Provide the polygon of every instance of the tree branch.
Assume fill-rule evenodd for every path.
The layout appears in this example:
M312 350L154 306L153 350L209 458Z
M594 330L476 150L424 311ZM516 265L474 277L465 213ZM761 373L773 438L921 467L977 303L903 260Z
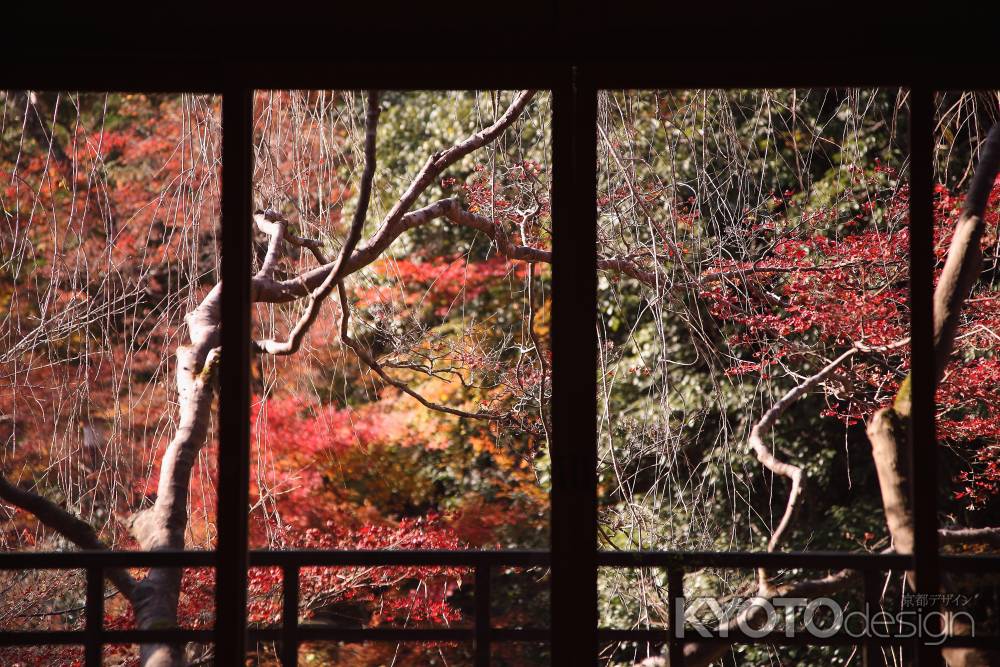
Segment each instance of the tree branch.
M384 381L414 398L428 409L465 418L471 418L489 420L497 420L503 417L501 413L485 412L478 412L474 413L431 402L410 387L405 383L390 376L381 365L361 344L350 337L349 332L349 322L350 306L344 285L342 280L338 285L339 296L341 301L342 316L340 332L342 341L354 351L356 355Z
M380 224L375 233L352 254L348 254L339 275L334 282L374 262L403 232L443 216L456 200L442 200L421 209L409 212L415 202L441 172L468 154L494 140L518 118L535 94L532 90L520 92L507 110L491 125L447 149L434 153L427 161L414 179ZM288 302L307 295L322 284L334 268L334 264L326 264L291 280L281 281L255 281L254 293L257 300L275 303ZM492 221L477 216L477 226L484 221L487 227L494 228Z
M255 278L269 278L273 277L274 270L280 258L281 245L286 233L287 221L276 211L270 209L255 212L254 220L258 229L269 236L268 248L263 262Z
M315 321L321 303L344 276L370 263L402 232L396 229L407 224L415 226L440 215L454 205L450 200L410 214L408 209L442 170L472 151L495 139L518 117L534 93L524 91L496 123L431 158L385 219L365 252L357 248L364 226L374 178L378 103L377 93L369 92L366 121L365 168L360 187L358 204L346 242L334 263L326 262L318 242L289 234L286 221L265 211L255 216L256 225L269 235L268 251L260 270L251 281L255 301L282 303L305 297L311 299L305 313L290 333L288 342L262 341L256 347L277 354L290 354L299 348L304 335ZM187 505L191 474L196 457L207 439L220 347L222 282L216 284L185 319L190 342L177 348L176 378L179 409L177 429L161 459L155 504L130 516L129 528L143 550L183 549L188 518ZM152 568L142 581L107 575L131 600L138 629L175 627L181 579L180 568ZM102 548L91 528L43 498L18 489L2 479L0 496L37 515L42 522L63 533L85 548ZM310 250L322 266L295 279L279 282L273 277L284 241ZM178 667L185 663L182 645L145 644L140 647L143 667ZM462 416L486 417L433 404L381 372L382 377L431 408ZM375 372L382 370L373 359Z
M938 533L939 537L939 541L941 545L957 545L984 544L1000 548L1000 527L984 527L982 528L961 528L939 529Z
M859 352L859 348L854 347L839 356L818 372L790 390L768 409L750 431L749 444L755 453L759 462L772 473L788 478L791 485L784 513L777 527L772 533L767 550L770 552L775 550L788 527L801 501L803 471L801 467L777 459L764 441L764 437L772 428L782 414L796 401L813 387L822 381L846 361ZM765 568L758 568L758 579L761 590L766 590L771 586Z
M887 345L881 346L869 346L862 343L855 343L852 347L830 362L817 373L807 378L787 392L767 410L752 428L749 437L749 444L761 464L773 473L790 479L791 486L784 513L777 528L773 532L768 544L768 551L775 551L801 502L803 472L802 468L793 464L779 460L765 443L764 438L771 430L778 419L790 406L815 386L827 378L834 371L859 352L884 352L897 349L909 343L909 337ZM759 568L758 575L761 590L768 588L768 577L764 568Z
M982 147L980 160L966 197L962 212L954 231L945 265L937 284L934 296L934 321L936 374L938 381L942 377L949 361L960 319L961 310L979 276L982 263L981 241L985 228L984 214L986 206L1000 167L1000 125L995 125L990 131Z
M493 124L474 134L450 148L433 154L428 160L404 193L388 213L373 238L376 241L383 236L399 236L393 229L435 178L442 173L445 169L473 151L491 142L507 129L520 115L536 93L532 90L526 90L519 93L505 112Z
M860 582L859 571L844 569L820 578L793 581L773 587L758 588L757 595L768 600L776 597L795 598L813 598L831 595ZM684 646L685 667L704 667L720 659L731 647L723 643L689 643ZM1000 539L1000 528L983 528L979 529L939 530L943 543L976 543L991 542ZM740 625L754 627L761 615L760 607L751 607L723 626L731 631L739 630ZM668 667L664 657L654 657L641 662L642 667ZM882 550L881 554L891 554L895 551L891 549Z
M378 119L380 111L378 103L378 92L373 90L368 92L368 99L366 120L365 166L361 181L358 202L348 236L336 260L322 281L309 296L309 303L306 310L291 331L287 341L279 342L272 339L257 341L255 347L257 351L278 355L287 355L295 353L300 347L305 334L317 318L321 305L341 278L344 271L345 258L349 258L360 238L366 218L371 195L376 163L376 144ZM278 242L283 234L283 226L279 226L278 230L272 236L272 245ZM268 257L272 256L269 248Z
M33 515L44 524L57 532L80 548L86 550L106 550L107 546L100 540L92 527L87 523L40 495L13 485L4 475L0 475L0 498L9 503ZM106 576L122 594L131 600L137 582L126 570L109 568L105 570Z
M858 581L859 573L852 570L842 570L821 578L796 581L759 591L757 595L767 601L776 597L793 598L812 598L828 596L844 589ZM731 645L721 642L695 642L684 644L684 667L706 667L720 659L731 649ZM737 633L743 627L758 627L764 618L764 608L760 605L752 605L719 628L720 632L724 629ZM668 667L669 663L665 657L660 656L643 660L641 667Z
M1000 166L1000 126L994 126L988 135L960 217L955 229L945 265L935 290L934 299L934 328L936 380L941 378L949 362L962 308L979 275L982 260L980 242L983 233L985 208ZM910 501L911 485L907 447L909 420L912 411L911 390L911 376L907 376L897 393L893 406L879 410L871 417L867 430L877 471L888 528L897 552L912 555L914 544L914 518ZM942 653L949 664L973 666L993 664L994 653L977 649L943 649ZM912 586L913 572L906 574ZM965 628L958 628L955 634L962 634ZM935 489L926 489L921 492L934 493Z

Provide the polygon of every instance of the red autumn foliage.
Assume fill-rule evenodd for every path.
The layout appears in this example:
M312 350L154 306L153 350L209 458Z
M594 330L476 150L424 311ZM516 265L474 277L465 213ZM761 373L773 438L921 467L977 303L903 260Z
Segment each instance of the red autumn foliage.
M753 373L767 378L772 369L787 363L806 364L818 352L832 358L857 343L876 349L904 340L909 331L908 278L908 189L902 186L880 201L867 202L866 212L880 210L885 220L896 220L896 225L869 224L865 214L859 214L850 226L866 225L864 230L843 235L835 229L791 236L774 233L772 253L758 262L717 262L702 275L712 277L700 291L715 318L740 324L740 332L729 341L745 355L734 362L728 372L735 377ZM944 444L971 453L971 467L960 475L961 488L954 496L979 507L1000 491L1000 414L993 408L1000 403L1000 364L993 356L1000 317L1000 298L988 277L977 286L966 307L953 358L937 394L939 436ZM907 346L878 351L853 360L850 368L827 385L828 406L825 414L853 425L893 398L910 364ZM936 272L942 269L963 199L943 186L936 187L935 230ZM990 196L986 218L987 232L982 245L988 259L996 256L997 223L1000 216L1000 184ZM809 219L836 223L835 211L820 209L809 213ZM782 229L781 219L771 229Z

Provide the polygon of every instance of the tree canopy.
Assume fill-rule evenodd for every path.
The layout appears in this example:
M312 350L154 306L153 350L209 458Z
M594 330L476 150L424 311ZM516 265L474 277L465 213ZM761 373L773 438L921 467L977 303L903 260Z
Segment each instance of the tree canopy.
M880 467L903 435L877 428L905 395L909 370L909 158L906 90L790 90L604 91L598 106L598 358L600 519L594 535L601 549L882 551L903 545L913 528L890 517L889 502L904 484ZM258 91L254 98L253 300L251 538L253 548L547 548L551 420L551 174L550 96L540 91ZM214 548L219 328L220 100L213 96L5 91L0 129L0 518L4 550ZM948 346L937 401L941 469L939 499L942 545L952 551L987 551L1000 544L998 435L997 234L1000 194L994 194L987 133L999 114L996 94L939 95L935 161L935 251L939 290L973 260L947 258L972 246L983 258L943 298L957 308L942 328ZM461 568L309 568L303 572L301 614L311 622L353 627L455 625L469 621L471 573ZM211 626L214 581L210 570L108 571L107 627ZM5 590L0 628L75 628L83 625L83 574L2 573ZM664 572L629 569L601 572L602 626L663 627L667 618ZM308 645L302 664L459 664L470 655L466 645ZM832 595L856 596L858 589L837 573L701 571L688 575L686 587L719 596L786 591L824 574ZM545 625L546 572L506 570L495 615L502 624ZM841 648L752 647L689 655L692 664L759 664L774 657L804 664L851 664L859 658ZM105 655L121 664L176 665L211 660L211 646L107 647ZM259 567L250 572L250 622L273 624L281 618L280 571ZM83 656L74 646L0 649L4 664L76 664ZM627 665L650 657L657 648L622 643L602 648L604 665ZM505 646L497 664L545 664L545 647ZM993 589L979 581L977 613L992 619ZM258 664L278 664L274 645L255 646ZM886 601L903 589L903 579L888 577Z

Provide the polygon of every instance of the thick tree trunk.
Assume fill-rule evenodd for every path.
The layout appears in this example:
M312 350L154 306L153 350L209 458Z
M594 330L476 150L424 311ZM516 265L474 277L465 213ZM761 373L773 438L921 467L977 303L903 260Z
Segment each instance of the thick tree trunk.
M134 515L128 527L142 549L150 551L185 548L184 538L188 521L187 506L191 473L199 452L206 442L214 393L215 373L219 358L219 328L221 309L221 283L215 286L198 307L186 317L191 343L178 349L176 373L180 411L178 429L162 457L156 501L153 506ZM137 628L142 629L158 629L176 626L182 570L175 568L155 568L136 586L132 599ZM143 667L182 667L185 663L183 645L148 644L140 647Z
M883 500L884 511L895 551L902 554L912 554L914 543L914 521L910 500L909 458L906 445L908 438L909 400L905 393L909 391L907 382L894 406L880 410L871 418L867 431L870 440ZM968 648L944 648L941 653L949 667L987 667L995 663L997 656L994 652ZM964 615L956 617L945 610L944 628L957 636L968 636L973 629L965 620ZM907 579L913 586L913 572L907 572Z
M257 341L257 351L284 354L294 353L312 324L323 301L344 276L371 262L404 231L444 214L457 215L452 199L431 206L429 211L406 212L440 172L468 153L495 139L518 117L534 94L533 90L520 93L507 111L491 126L447 150L434 154L382 223L373 240L354 251L363 229L375 170L376 129L379 112L377 91L369 91L365 156L366 162L358 203L348 237L336 260L310 273L313 283L304 276L291 280L292 290L272 278L282 241L310 247L319 259L322 255L314 245L287 234L283 224L264 215L258 223L271 224L272 236L267 257L252 283L253 298L258 301L284 302L306 297L310 302L305 315L294 327L287 341ZM187 505L191 473L198 454L207 438L214 394L215 371L220 353L219 345L222 283L218 283L186 320L191 342L177 351L177 382L180 411L179 427L162 458L155 505L133 516L129 529L144 550L183 549L188 520ZM182 571L175 568L155 568L136 586L132 600L139 629L175 627ZM141 647L143 667L181 667L185 664L184 646L153 644Z
M979 276L981 265L980 243L985 227L983 219L988 198L1000 168L1000 126L995 126L989 133L960 218L956 226L946 262L934 293L935 358L937 379L941 378L950 358L962 308ZM870 419L867 429L879 482L887 524L896 553L912 554L914 543L914 521L910 495L908 444L908 425L911 412L911 382L908 376L899 389L893 406L877 411ZM845 570L820 580L793 582L772 590L762 581L757 594L765 598L781 595L787 597L815 597L841 590L855 581L855 573ZM949 667L986 667L1000 663L999 652L967 648L944 648L942 654ZM685 644L684 651L686 667L705 667L724 656L730 649L727 645L719 643ZM993 543L999 539L995 528L963 534L959 531L948 531L952 542L964 539ZM972 628L962 619L946 614L944 623L954 636L968 636ZM733 620L728 626L735 627L741 621L752 625L760 609L752 606L741 618ZM643 661L644 667L666 667L669 663L665 656ZM927 489L927 493L936 493L938 489Z
M994 126L988 136L950 245L947 259L934 293L934 328L936 377L940 380L949 362L963 306L979 276L982 258L980 244L984 229L985 208L1000 166L1000 126ZM908 426L911 413L911 384L909 376L901 386L893 406L880 410L873 415L867 429L878 476L886 519L895 550L903 554L912 554L914 545L914 519L910 501L912 489L909 477L908 440ZM976 667L996 664L1000 656L996 652L961 648L945 649L941 652L950 667ZM967 624L947 614L945 623L955 635L962 636L972 632ZM922 493L936 493L938 489L921 489ZM908 573L911 585L913 573Z

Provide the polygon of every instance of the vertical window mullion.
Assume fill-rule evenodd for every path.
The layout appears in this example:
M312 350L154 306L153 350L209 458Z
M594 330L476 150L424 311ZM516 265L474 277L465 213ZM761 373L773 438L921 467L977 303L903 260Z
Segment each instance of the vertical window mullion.
M937 528L937 452L936 447L934 397L936 381L934 356L933 293L933 131L933 90L918 84L910 90L910 147L911 159L910 192L910 272L912 411L910 429L910 493L914 516L914 560L915 592L930 595L939 593L940 579ZM942 664L940 648L920 642L917 646L916 664L922 667Z
M596 314L597 308L596 245L596 92L589 80L581 80L576 69L567 68L564 81L553 89L553 182L552 186L553 236L553 413L551 525L552 572L552 663L559 665L595 665L597 661L597 579L596 556L597 513L597 407Z
M104 569L99 566L91 566L86 569L85 629L87 636L87 642L85 646L85 667L98 667L102 664L103 644L104 590Z
M218 481L215 652L216 665L243 665L246 646L246 590L247 576L250 413L250 286L252 143L252 99L250 89L234 87L224 91L222 107L223 144L222 241L222 293L221 368L220 372Z

